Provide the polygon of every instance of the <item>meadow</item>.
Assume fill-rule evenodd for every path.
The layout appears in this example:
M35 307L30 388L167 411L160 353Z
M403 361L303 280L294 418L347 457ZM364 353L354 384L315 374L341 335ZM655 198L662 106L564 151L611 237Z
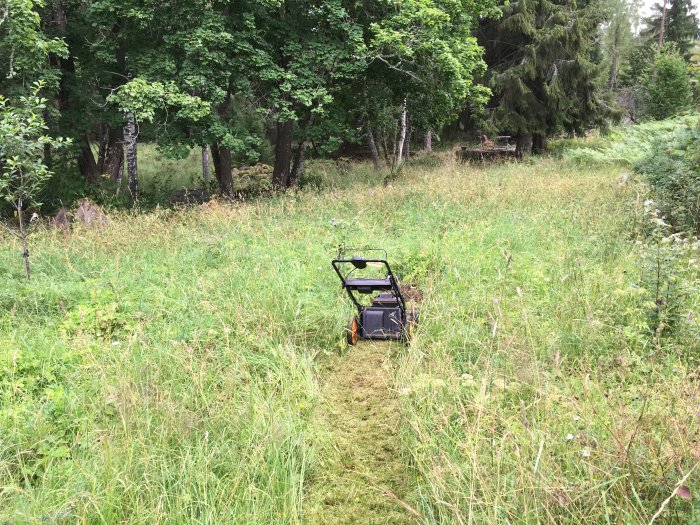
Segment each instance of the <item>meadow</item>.
M319 169L318 183L304 190L242 202L213 201L197 207L109 213L110 225L102 231L75 226L70 235L41 225L30 240L35 274L26 282L15 238L0 232L0 523L203 523L280 524L319 523L525 524L700 523L697 377L700 298L697 255L654 230L643 182L621 175L626 166L543 159L484 167L458 164L445 155L415 159L387 185L363 163L338 171L331 163ZM383 344L346 348L343 330L351 309L329 264L339 245L385 247L399 274L422 290L421 323L411 345ZM360 391L367 396L345 402Z

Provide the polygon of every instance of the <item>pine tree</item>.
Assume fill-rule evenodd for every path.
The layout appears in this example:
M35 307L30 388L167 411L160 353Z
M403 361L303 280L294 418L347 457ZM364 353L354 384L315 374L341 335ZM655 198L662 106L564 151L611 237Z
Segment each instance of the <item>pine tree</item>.
M673 43L684 58L688 59L699 29L698 20L694 13L694 7L691 0L668 0L664 22L664 31L663 44L667 45ZM650 45L659 45L662 20L663 16L663 5L657 3L654 7L654 14L645 20L646 28L642 33L642 37Z

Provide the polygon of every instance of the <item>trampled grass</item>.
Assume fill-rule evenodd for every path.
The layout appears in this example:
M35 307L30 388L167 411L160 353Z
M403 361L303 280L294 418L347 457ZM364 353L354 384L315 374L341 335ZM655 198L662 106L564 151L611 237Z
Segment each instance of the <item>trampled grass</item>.
M325 470L313 411L320 406L325 364L344 350L343 329L350 309L328 264L338 244L385 246L399 273L423 289L422 322L412 346L399 351L388 374L400 414L399 452L409 472L406 502L430 523L647 523L699 459L696 374L698 291L690 286L678 306L682 319L657 342L649 325L649 276L634 240L643 223L641 188L633 183L621 185L614 169L576 167L547 160L482 168L445 164L438 168L409 167L389 186L352 183L236 204L215 202L193 209L114 215L106 232L76 229L69 235L41 230L32 239L34 279L24 281L17 243L7 235L0 239L0 523L314 523L305 498L316 481L343 474ZM657 523L690 523L698 519L695 501L674 497ZM694 498L699 476L695 470L685 482Z

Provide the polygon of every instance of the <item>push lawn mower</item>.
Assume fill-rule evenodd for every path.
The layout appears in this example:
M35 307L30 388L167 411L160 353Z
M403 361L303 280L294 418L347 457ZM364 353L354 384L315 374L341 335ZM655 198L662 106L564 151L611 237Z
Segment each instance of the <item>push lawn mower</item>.
M357 309L357 315L352 315L347 328L347 342L351 345L355 345L359 339L394 340L409 341L418 318L417 312L408 309L398 281L387 261L387 252L382 249L369 249L357 250L340 248L337 258L333 260L332 264L351 300ZM366 258L356 254L365 252L379 253L384 255L371 258ZM368 301L362 296L370 296Z

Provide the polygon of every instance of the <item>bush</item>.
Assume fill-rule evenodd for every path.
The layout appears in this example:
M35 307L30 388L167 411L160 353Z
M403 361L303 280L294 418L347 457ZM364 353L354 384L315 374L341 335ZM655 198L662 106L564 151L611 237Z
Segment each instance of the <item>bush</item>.
M657 140L652 148L651 152L640 161L635 168L637 172L643 174L651 185L655 194L654 198L665 218L678 230L700 233L700 127L696 125L687 125L676 132L671 141Z
M676 51L666 54L660 55L656 60L652 69L649 73L645 88L645 111L650 118L661 120L674 116L690 108L692 100L692 92L686 62Z

